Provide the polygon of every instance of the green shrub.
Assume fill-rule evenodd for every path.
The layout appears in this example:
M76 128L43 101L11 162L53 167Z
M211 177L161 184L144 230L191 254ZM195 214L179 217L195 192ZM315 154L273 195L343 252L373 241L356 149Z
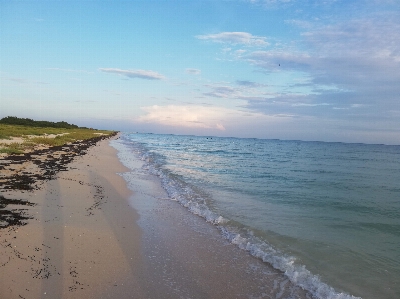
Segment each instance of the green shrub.
M63 128L80 128L76 125L72 124L70 124L64 121L58 122L40 121L36 121L28 118L20 118L13 116L8 116L1 119L0 118L0 123L12 125L18 125L34 127L42 127Z

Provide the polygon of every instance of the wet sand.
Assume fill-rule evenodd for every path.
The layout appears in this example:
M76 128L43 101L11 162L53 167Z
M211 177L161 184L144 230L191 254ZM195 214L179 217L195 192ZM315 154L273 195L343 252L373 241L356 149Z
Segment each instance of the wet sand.
M4 211L0 219L0 299L15 298L311 298L299 288L291 285L284 275L223 239L216 227L189 213L176 202L166 199L167 195L155 178L145 173L141 168L141 161L137 160L137 168L130 170L124 167L117 158L115 149L109 146L109 140L105 139L81 148L73 154L65 148L42 152L32 156L22 163L1 162L0 177L0 211ZM132 182L129 190L125 181L118 173L126 173Z

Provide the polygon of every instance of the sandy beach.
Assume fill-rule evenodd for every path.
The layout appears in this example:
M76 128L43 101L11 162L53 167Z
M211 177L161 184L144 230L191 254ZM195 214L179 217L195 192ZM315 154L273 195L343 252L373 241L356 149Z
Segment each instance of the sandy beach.
M287 287L290 282L282 273L266 266L266 264L224 240L216 227L189 213L176 202L166 199L167 195L155 178L141 171L142 162L138 160L136 169L128 169L122 165L117 156L117 151L109 145L109 139L100 139L96 142L77 150L72 154L61 147L50 152L45 150L25 159L1 160L0 192L2 217L0 232L0 298L177 298L308 298L307 294L298 287ZM135 183L129 186L119 173L129 173Z
M0 190L3 198L27 201L31 206L24 205L24 216L31 219L23 220L27 225L12 225L0 230L1 259L0 264L0 298L79 298L86 297L93 298L108 297L107 293L112 291L117 294L116 289L128 278L131 288L135 287L135 276L131 272L130 264L138 260L140 249L138 240L140 232L136 225L137 215L133 209L129 208L126 199L130 194L123 179L115 173L126 170L118 162L113 149L107 146L108 141L99 141L98 146L92 146L85 156L76 155L74 162L64 165L66 171L61 171L54 175L53 179L35 179L33 186L34 190ZM27 162L23 171L35 167L34 162ZM20 209L22 205L10 205L6 208Z

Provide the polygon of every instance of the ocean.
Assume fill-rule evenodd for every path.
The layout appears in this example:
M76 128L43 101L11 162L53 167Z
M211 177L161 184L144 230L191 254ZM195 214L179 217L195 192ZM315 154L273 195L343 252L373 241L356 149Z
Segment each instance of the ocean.
M144 161L144 169L159 179L169 198L186 207L188 212L198 215L219 228L222 237L282 272L295 284L309 291L315 298L326 299L342 298L387 299L400 298L400 146L253 139L125 133L112 144L118 149L121 160L123 155L133 155Z

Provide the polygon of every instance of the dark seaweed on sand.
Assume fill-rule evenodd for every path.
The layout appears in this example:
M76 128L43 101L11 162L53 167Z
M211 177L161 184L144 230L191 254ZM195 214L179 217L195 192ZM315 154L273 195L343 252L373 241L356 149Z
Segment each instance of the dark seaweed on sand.
M32 173L25 171L14 173L9 176L2 177L0 183L0 192L3 190L15 190L30 191L40 189L40 182L53 179L58 172L68 170L67 165L77 156L81 156L86 154L88 148L94 145L101 140L114 136L118 133L114 131L113 135L101 136L61 146L55 146L48 149L40 150L20 155L12 155L0 160L0 170L13 170L14 165L22 164L30 161L39 167L39 171ZM11 226L16 226L25 225L27 219L31 219L25 209L11 209L8 205L18 205L33 206L34 204L27 201L12 199L8 199L0 194L0 228L5 228Z
M4 196L0 195L0 228L5 228L11 226L21 226L26 224L25 220L32 219L25 213L26 209L4 209L9 205L16 205L33 206L35 205L27 201L12 199L6 199Z

